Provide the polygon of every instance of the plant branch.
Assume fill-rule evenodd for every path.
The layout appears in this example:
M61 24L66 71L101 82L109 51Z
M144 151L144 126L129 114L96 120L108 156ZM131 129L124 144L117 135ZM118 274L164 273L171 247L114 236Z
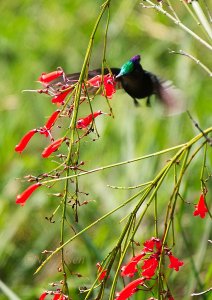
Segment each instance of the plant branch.
M141 3L144 9L145 8L153 8L160 12L166 16L170 19L177 25L192 36L198 41L210 50L212 50L212 45L210 44L200 37L194 32L186 26L180 21L170 14L159 5L156 4L149 0L144 0L144 2L146 2L151 5L149 6L145 6L145 5Z

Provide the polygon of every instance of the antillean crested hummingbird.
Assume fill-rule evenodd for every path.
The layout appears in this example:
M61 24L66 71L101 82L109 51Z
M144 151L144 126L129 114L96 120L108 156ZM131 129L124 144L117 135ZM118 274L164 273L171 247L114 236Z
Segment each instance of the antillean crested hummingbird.
M113 67L109 69L105 68L103 71L104 76L105 75L111 72L114 76L118 87L124 89L127 94L132 97L135 104L137 107L139 99L147 99L147 105L150 105L150 96L154 95L163 103L168 110L174 106L176 106L176 103L178 100L174 91L174 89L169 82L159 79L159 77L154 74L150 72L145 70L140 63L141 55L135 55L129 60L123 64L121 68L115 68ZM88 71L88 80L98 75L102 75L102 69L99 68L94 70ZM69 82L75 82L79 79L80 73L68 74L67 78Z

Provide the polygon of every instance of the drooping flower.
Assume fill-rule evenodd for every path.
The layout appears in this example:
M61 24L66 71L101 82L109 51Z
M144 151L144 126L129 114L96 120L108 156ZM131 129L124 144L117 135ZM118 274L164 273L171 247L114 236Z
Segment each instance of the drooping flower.
M76 124L76 128L80 129L87 128L94 119L98 116L104 113L101 111L95 111L97 112L93 112L93 114L90 114L84 118L79 119Z
M146 277L147 279L151 279L155 274L156 270L158 266L158 261L156 257L154 256L152 257L147 258L149 259L144 260L144 263L142 267L141 267L143 271L142 272L142 276Z
M59 77L60 76L64 74L63 70L56 70L58 71L54 71L49 73L42 73L40 77L39 76L38 81L44 84L48 84L52 81Z
M40 186L41 186L41 183L38 182L30 186L24 191L16 197L16 204L21 204L19 205L24 206L26 201L36 189Z
M176 269L174 270L179 271L179 268L184 265L183 261L181 261L177 258L173 256L171 252L167 255L169 256L170 263L168 267L171 268Z
M131 282L126 286L119 292L117 294L116 300L125 300L129 298L131 296L138 291L137 287L144 284L144 278L139 278Z
M105 90L102 95L105 96L110 99L112 98L112 96L116 91L115 86L116 88L116 83L114 79L114 77L113 77L109 74L108 74L104 76L104 88Z
M33 129L31 130L25 134L23 138L21 140L18 145L15 146L15 150L16 152L20 152L21 153L26 147L31 138L33 137L36 132L38 132L37 129Z
M195 205L195 210L193 214L194 216L198 216L198 214L201 218L205 218L206 214L208 211L208 210L205 204L205 198L203 192L200 196L200 197L199 201L197 205Z
M141 254L139 254L136 256L132 257L132 258L126 265L122 266L121 271L121 276L133 277L134 275L137 271L136 267L138 263L146 254L145 252L141 252Z
M45 158L49 157L51 154L57 150L58 150L58 149L64 140L64 138L59 138L61 139L56 140L44 149L42 153L42 157Z
M96 265L99 275L98 277L99 281L101 281L106 277L107 273L107 269L102 268L101 264L98 262Z

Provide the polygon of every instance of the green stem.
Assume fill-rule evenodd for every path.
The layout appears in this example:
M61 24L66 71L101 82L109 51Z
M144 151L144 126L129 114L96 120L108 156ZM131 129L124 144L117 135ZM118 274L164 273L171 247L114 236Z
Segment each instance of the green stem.
M212 127L210 127L204 131L190 140L188 143L186 143L179 145L163 150L147 155L143 156L133 159L117 163L108 165L103 167L99 167L88 171L73 175L68 176L68 178L64 177L48 180L42 182L43 185L48 184L50 183L64 180L87 175L93 173L97 172L116 167L135 162L143 160L149 158L157 156L168 152L181 148L185 149L196 143L196 142L204 136L211 132L212 132Z
M208 21L200 5L199 6L199 2L197 0L193 1L195 0L192 1L192 6L195 12L203 27L207 33L210 38L211 40L212 38L212 31L211 26Z
M179 145L163 150L150 154L133 159L117 163L108 165L103 167L99 167L91 170L74 175L72 175L68 176L68 179L72 179L73 178L82 176L97 172L120 166L143 160L149 158L164 154L171 151L184 147L186 147L187 143ZM66 180L66 177L62 177L58 178L44 181L42 183L43 185L59 181ZM212 132L212 128L211 126L211 130ZM201 135L200 138L202 137Z

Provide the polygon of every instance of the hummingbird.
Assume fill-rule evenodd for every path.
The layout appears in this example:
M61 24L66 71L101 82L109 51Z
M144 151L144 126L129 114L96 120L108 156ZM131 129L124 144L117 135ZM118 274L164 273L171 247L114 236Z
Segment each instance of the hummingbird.
M123 89L133 100L135 105L139 106L138 100L142 99L146 99L147 106L150 106L151 102L150 101L151 97L154 95L163 103L168 110L169 110L176 106L176 102L178 101L177 96L172 85L167 81L162 80L154 74L144 69L143 68L140 62L141 58L140 55L135 55L121 66L121 68L117 68L113 67L109 69L106 68L103 70L101 68L93 70L88 71L88 80L98 75L101 75L103 71L103 75L110 74L114 75L115 80L117 84L117 89ZM80 73L75 73L67 75L68 82L75 82L79 79Z

